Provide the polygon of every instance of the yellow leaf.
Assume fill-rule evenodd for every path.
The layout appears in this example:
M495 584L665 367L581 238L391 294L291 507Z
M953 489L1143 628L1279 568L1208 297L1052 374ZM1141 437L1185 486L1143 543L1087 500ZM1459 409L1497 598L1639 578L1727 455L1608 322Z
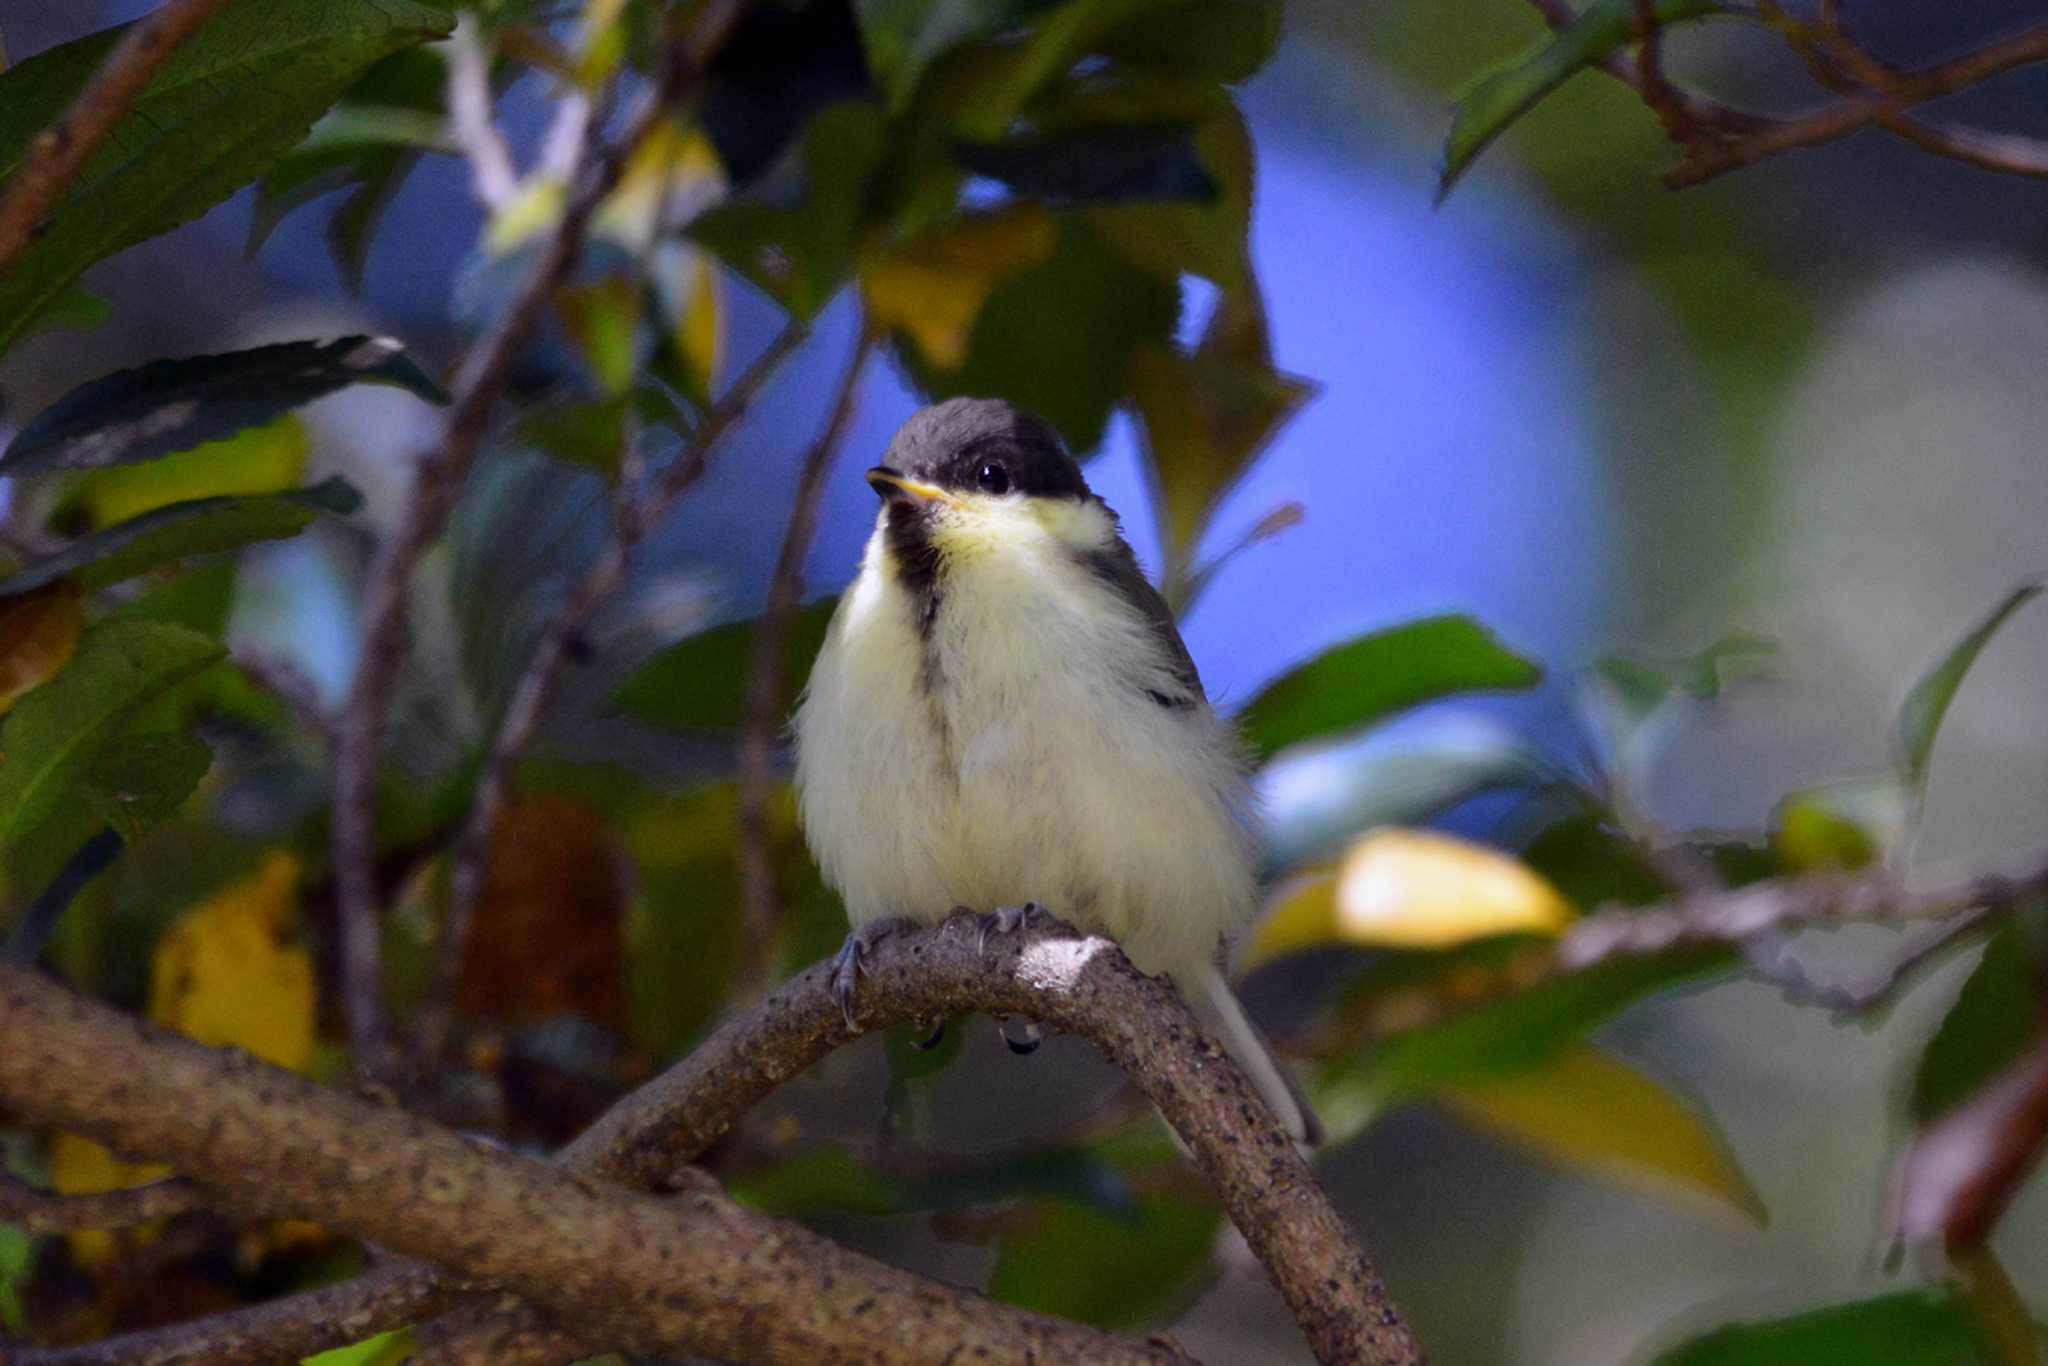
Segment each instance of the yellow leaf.
M723 285L708 253L693 252L688 290L677 325L679 349L701 394L714 393L722 361L724 329Z
M65 1195L90 1194L147 1184L171 1175L171 1169L162 1165L129 1163L99 1143L75 1134L59 1132L50 1141L48 1160L51 1186ZM153 1220L120 1234L105 1230L78 1230L65 1235L75 1261L82 1266L96 1266L112 1255L118 1238L124 1236L141 1245L153 1240L162 1232L163 1220Z
M149 1018L207 1045L237 1047L282 1067L303 1071L311 1056L317 991L312 965L304 948L285 939L295 921L299 870L294 856L281 851L270 854L256 872L184 912L159 941L153 956ZM146 1184L172 1174L167 1166L127 1163L93 1140L61 1132L52 1139L49 1161L53 1187L64 1193L89 1193ZM101 1230L68 1234L74 1254L83 1265L97 1264L111 1253L117 1236ZM118 1236L148 1242L163 1225L160 1220Z
M594 217L593 234L617 242L636 256L651 247L662 232L679 229L724 198L728 188L724 170L708 138L700 131L672 118L655 129L635 151L622 171L620 182Z
M508 255L558 222L566 206L567 192L561 181L545 177L534 177L523 184L519 192L494 212L484 235L485 250L492 256Z
M1245 969L1295 951L1341 942L1336 903L1336 875L1333 869L1325 868L1309 871L1278 886L1268 897L1266 909L1239 951L1240 966Z
M576 343L601 391L610 397L622 394L631 383L636 365L636 339L641 303L638 282L624 275L611 275L591 282L562 287L556 295L556 309L565 331Z
M1446 1088L1439 1098L1455 1114L1480 1127L1567 1164L1644 1188L1699 1197L1734 1209L1761 1225L1768 1220L1762 1200L1743 1174L1724 1139L1708 1118L1650 1077L1589 1044L1570 1045L1534 1071Z
M296 487L301 481L311 448L307 432L297 416L288 414L269 422L150 462L105 468L92 472L79 486L75 497L96 526L107 526L175 502L228 494L266 493Z
M879 326L906 331L932 366L943 371L957 370L965 361L974 323L986 298L1004 277L1044 261L1053 251L1057 229L1050 214L1038 205L1023 205L993 213L968 216L898 246L863 271L862 284L870 316Z
M624 25L619 22L626 0L590 0L581 21L577 40L576 79L585 90L595 90L610 77L625 54L628 36Z
M71 582L61 581L38 590L0 600L0 715L4 715L21 695L43 683L59 671L73 654L82 624L81 594Z
M299 869L295 857L279 850L268 855L258 870L185 912L164 934L154 952L149 1014L153 1020L208 1045L237 1047L276 1065L301 1072L312 1057L318 988L307 950L288 938L296 923Z
M1438 832L1394 828L1369 834L1353 845L1335 871L1319 871L1281 887L1245 946L1246 965L1321 943L1416 949L1443 949L1481 938L1509 933L1558 934L1574 919L1573 907L1551 885L1520 862L1489 847Z

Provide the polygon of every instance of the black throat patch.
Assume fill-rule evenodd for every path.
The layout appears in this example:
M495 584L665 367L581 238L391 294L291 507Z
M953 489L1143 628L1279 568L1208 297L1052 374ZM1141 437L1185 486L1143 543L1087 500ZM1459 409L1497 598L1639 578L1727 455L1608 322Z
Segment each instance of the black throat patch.
M918 508L906 502L890 504L887 515L886 536L892 564L899 583L907 590L914 604L914 618L920 639L928 641L935 622L940 600L939 565L940 555L930 538L928 525Z

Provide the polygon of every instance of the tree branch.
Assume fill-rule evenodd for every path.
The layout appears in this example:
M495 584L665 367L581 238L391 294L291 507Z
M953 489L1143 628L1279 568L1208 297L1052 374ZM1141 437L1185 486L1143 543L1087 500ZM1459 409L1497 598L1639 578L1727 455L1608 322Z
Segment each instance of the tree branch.
M737 855L745 916L745 942L741 953L739 981L752 985L770 954L779 913L766 821L776 736L783 718L780 714L790 622L801 593L803 563L815 533L819 504L832 459L854 411L859 381L876 341L864 318L823 429L802 460L792 507L771 579L766 605L752 641L738 751Z
M574 262L590 219L619 180L627 158L699 81L710 55L745 5L745 0L715 0L700 11L692 34L671 46L663 76L625 132L607 147L599 143L597 122L591 123L575 184L559 223L521 289L490 331L464 358L440 442L419 459L415 481L394 528L379 544L364 595L357 671L337 729L332 843L339 902L341 976L356 1066L367 1077L383 1077L393 1064L381 1001L380 907L375 887L375 777L388 697L405 651L406 596L417 561L439 533L485 437L492 409L516 355L539 321L552 292Z
M205 1207L209 1193L192 1182L176 1179L159 1180L142 1186L92 1193L64 1194L42 1190L0 1171L0 1222L14 1223L33 1233L55 1233L79 1230L115 1230Z
M1652 906L1613 906L1582 917L1551 944L1537 945L1494 970L1482 986L1462 977L1456 983L1387 991L1356 1001L1335 1024L1285 1040L1290 1050L1314 1057L1352 1050L1365 1040L1413 1031L1477 1006L1525 992L1540 984L1618 960L1722 946L1748 950L1789 929L1848 923L1946 922L1906 948L1888 969L1866 988L1834 992L1819 1003L1850 1011L1880 1006L1897 984L1932 956L1987 923L2048 894L2048 849L2010 861L2010 875L1954 865L1923 870L1914 887L1883 868L1766 881L1731 890L1681 896ZM1814 1000L1817 988L1767 962L1758 969L1796 999Z
M1113 944L1053 926L994 938L980 951L976 934L951 923L886 939L868 955L850 1030L831 992L831 964L814 966L714 1032L693 1054L613 1108L555 1159L569 1170L643 1189L659 1189L780 1085L865 1031L975 1011L1028 1016L1087 1038L1141 1087L1182 1140L1288 1301L1323 1362L1420 1362L1421 1351L1351 1233L1233 1062L1204 1037L1169 984L1140 975ZM406 1312L418 1313L440 1287L422 1282ZM365 1293L390 1294L375 1275L364 1279Z
M797 1363L960 1359L1146 1362L1183 1360L1177 1353L994 1302L861 1257L795 1225L747 1212L706 1181L666 1201L575 1178L529 1158L467 1140L415 1116L353 1100L235 1052L210 1049L129 1018L28 971L0 967L0 1099L31 1124L83 1131L122 1152L165 1160L216 1190L226 1205L246 1214L302 1217L474 1274L639 1352L699 1352L724 1358Z
M538 730L571 647L597 612L622 587L636 551L677 500L702 474L717 443L750 406L756 394L806 336L806 326L793 321L786 325L728 390L651 489L641 492L622 476L612 537L542 630L509 702L472 795L471 805L457 842L448 913L442 929L434 982L421 1009L416 1032L415 1054L428 1063L442 1053L452 1020L454 989L487 867L491 834L505 799L511 768Z
M137 21L119 40L100 67L59 119L30 140L25 161L0 192L0 270L5 270L17 255L44 230L45 222L65 190L136 101L154 75L182 44L224 7L229 0L170 0L160 9Z

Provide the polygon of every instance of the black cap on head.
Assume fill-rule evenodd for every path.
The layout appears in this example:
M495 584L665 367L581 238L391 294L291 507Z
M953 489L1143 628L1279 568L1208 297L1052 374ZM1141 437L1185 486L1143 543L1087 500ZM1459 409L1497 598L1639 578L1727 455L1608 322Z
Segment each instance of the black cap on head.
M1004 493L1014 491L1028 495L1075 498L1092 496L1076 461L1068 454L1054 429L1047 422L1000 399L955 398L924 408L909 419L893 438L884 457L884 465L908 478L957 492Z

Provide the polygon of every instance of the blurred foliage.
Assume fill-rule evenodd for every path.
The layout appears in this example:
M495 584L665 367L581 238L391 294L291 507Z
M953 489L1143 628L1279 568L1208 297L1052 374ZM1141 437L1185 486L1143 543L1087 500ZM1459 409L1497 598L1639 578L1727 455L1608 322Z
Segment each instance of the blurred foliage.
M1243 548L1300 520L1290 502L1205 559L1216 511L1318 384L1278 368L1248 244L1257 166L1235 86L1265 67L1280 33L1278 0L815 0L752 7L710 66L703 94L635 151L519 366L515 396L451 533L414 588L414 642L379 803L388 987L403 1011L434 989L453 839L519 667L603 496L671 463L712 418L739 288L804 324L852 302L922 395L997 394L1042 412L1084 456L1120 414L1135 424L1162 552L1161 591L1183 612ZM1559 947L1587 917L1766 879L1882 866L1911 845L1941 727L1995 633L2040 587L2020 584L1911 687L1895 721L1895 768L1784 793L1767 830L1662 831L1643 817L1641 783L1684 719L1736 706L1775 645L1738 633L1681 659L1601 658L1574 678L1583 734L1537 741L1488 705L1543 681L1540 666L1470 616L1427 616L1336 642L1264 684L1235 719L1271 791L1263 837L1274 891L1244 946L1247 965L1312 954L1335 966L1285 1039L1313 1060L1308 1086L1339 1144L1417 1102L1571 1170L1764 1218L1764 1204L1712 1115L1601 1033L1638 1003L1763 966L1720 940L1568 964ZM299 407L363 382L444 403L442 385L397 343L358 335L159 360L87 382L28 419L0 459L10 566L0 581L0 906L8 950L194 1037L327 1078L345 1074L326 836L331 758L320 696L229 647L230 621L254 603L331 633L376 522L344 477L301 486L332 457ZM451 989L459 1026L419 1102L446 1119L534 1148L558 1144L764 985L836 946L845 918L804 849L787 786L772 792L764 848L784 907L771 944L751 945L742 907L735 758L759 627L636 585L633 602L581 635L543 747L515 766ZM396 0L230 7L166 66L0 287L0 351L38 326L100 316L74 281L88 265L256 184L252 250L289 214L336 190L329 242L351 281L375 253L382 214L419 158L450 154L448 10ZM709 1157L736 1195L766 1210L836 1224L910 1219L991 1249L987 1288L1005 1300L1102 1324L1161 1324L1213 1272L1221 1215L1149 1115L1118 1111L1021 1150L948 1156L941 1110L967 1047L959 1021L931 1052L894 1037L872 1142L793 1103ZM1497 135L1551 199L1599 223L1690 333L1741 445L1808 336L1813 293L1750 251L1734 209L1691 209L1615 187L1657 135L1632 95L1564 80L1622 49L1637 22L1633 0L1603 0L1462 98L1445 161L1445 186ZM1976 1281L1712 1332L1660 1361L1965 1361L2012 1314ZM471 15L495 91L529 79L551 112L643 88L667 38L668 9L631 0L567 13L507 2ZM1986 929L1984 954L1924 1049L1901 1119L1920 1127L1969 1100L2039 1036L2043 996L2034 913ZM0 1226L0 1324L36 1337L145 1321L136 1249L161 1231L66 1242ZM1350 12L1387 67L1437 93L1529 36L1496 0ZM448 311L479 331L511 300L568 197L567 169L540 156L492 210ZM279 1226L179 1269L227 1304L341 1273L331 1239ZM112 32L61 45L0 73L0 175L109 50ZM75 1137L18 1135L7 1165L62 1190L103 1189L152 1176ZM336 584L337 603L284 599L256 543L290 540ZM778 712L793 705L836 603L822 598L788 621ZM359 1366L404 1355L403 1334L316 1359ZM82 1320L58 1293L83 1270L102 1297ZM1658 0L1667 22L1720 9L1704 0Z

